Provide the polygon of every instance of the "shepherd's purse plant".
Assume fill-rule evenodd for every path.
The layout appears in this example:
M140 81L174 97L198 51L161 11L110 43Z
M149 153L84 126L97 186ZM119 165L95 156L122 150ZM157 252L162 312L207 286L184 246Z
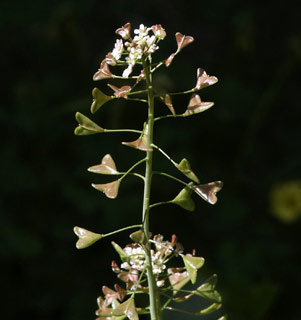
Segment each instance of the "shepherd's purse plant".
M159 48L158 44L167 36L162 25L154 25L149 28L142 24L131 35L131 24L127 23L115 31L120 38L116 40L113 50L108 53L93 77L95 81L106 79L121 79L127 83L120 87L107 83L113 94L108 95L95 87L92 92L93 100L90 113L95 114L104 104L117 99L135 100L144 104L147 109L147 118L139 129L105 129L81 113L76 113L77 126L74 134L82 136L96 134L118 132L130 132L136 135L133 141L121 142L124 145L141 151L141 159L135 163L126 171L119 171L111 155L103 154L101 162L87 169L91 172L102 175L110 175L114 177L111 182L91 185L110 199L116 199L120 184L128 175L133 175L144 182L142 213L139 223L105 234L93 232L78 226L74 227L74 231L78 238L76 245L78 249L86 248L102 238L133 229L129 236L133 242L123 247L112 241L113 247L120 256L121 264L113 261L111 267L121 284L114 284L114 290L106 286L102 287L103 295L97 299L98 308L96 312L97 320L120 320L124 319L137 320L140 315L150 314L151 320L161 320L164 310L181 312L198 316L203 316L213 312L221 307L221 297L216 288L217 278L215 274L193 290L185 289L185 285L189 283L196 284L198 271L204 264L204 258L195 255L195 250L191 253L184 253L182 245L177 241L177 237L173 235L170 241L166 240L159 234L152 236L149 227L150 211L156 206L171 203L179 206L188 211L194 211L195 205L191 194L195 194L210 204L215 204L217 200L216 193L221 190L223 183L218 181L203 184L192 170L189 162L185 157L178 162L172 159L160 146L156 145L153 133L155 124L163 119L180 117L185 118L196 115L212 107L214 102L203 102L197 92L206 87L215 84L218 80L215 76L210 76L201 68L197 69L196 83L193 88L182 92L161 94L155 91L153 84L153 73L161 67L169 67L182 49L194 41L194 37L176 33L176 50L166 60L153 62L153 55ZM163 175L183 187L173 199L151 204L151 194L152 178L156 175ZM167 173L153 170L153 157L154 153L162 153L186 180ZM197 296L208 301L208 305L200 310L187 311L176 306L194 296ZM181 94L189 96L187 110L183 113L178 114L173 105L174 97ZM169 114L155 116L155 101L159 101ZM140 305L136 298L139 295L148 295L147 305ZM123 71L121 75L114 74L110 69L117 66ZM135 170L139 166L144 166L146 172L142 175ZM180 260L180 266L174 267L176 259ZM173 267L167 267L169 260L173 260ZM225 320L227 316L222 316L218 320Z

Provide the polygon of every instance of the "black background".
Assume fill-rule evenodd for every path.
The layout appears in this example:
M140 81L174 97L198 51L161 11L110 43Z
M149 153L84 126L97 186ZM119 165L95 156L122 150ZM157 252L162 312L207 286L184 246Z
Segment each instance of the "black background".
M182 91L194 86L198 66L219 78L219 83L201 92L202 100L215 102L215 106L205 113L185 119L162 120L155 129L155 141L177 161L186 156L203 183L221 179L226 183L214 207L195 197L196 211L191 213L171 205L155 208L151 216L151 230L168 238L175 232L188 253L194 248L207 259L201 278L216 272L219 276L219 289L224 299L223 311L233 320L287 319L296 320L301 318L299 305L300 271L300 218L288 223L271 214L271 191L276 184L300 180L301 159L300 110L300 56L301 48L298 9L287 1L248 2L231 0L209 1L98 1L94 0L76 1L31 1L2 1L0 7L1 61L1 101L0 113L1 135L0 238L1 272L0 285L2 293L1 316L6 319L51 319L78 320L95 318L96 300L104 284L112 287L115 280L109 265L112 259L119 259L109 243L113 239L122 246L128 243L128 233L120 234L81 251L76 250L73 226L78 225L96 232L105 233L140 221L143 184L132 176L121 183L118 200L111 200L90 187L90 183L110 181L85 171L87 167L97 164L106 153L111 153L119 170L125 171L142 156L139 151L124 147L119 142L134 140L134 134L118 134L77 137L72 134L76 124L74 113L79 111L89 116L92 88L96 86L111 95L105 83L93 83L92 76L107 52L111 50L116 38L114 31L128 21L136 28L142 23L148 26L160 23L168 34L153 58L166 58L177 47L173 36L177 31L195 37L195 42L183 50L168 69L162 68L155 77L157 85L171 91ZM106 104L91 118L105 128L140 128L146 116L146 107L123 100ZM182 187L164 178L156 177L153 182L152 202L172 199ZM165 158L155 154L155 169L178 174ZM185 110L188 96L175 99L174 106L179 113ZM157 107L160 114L169 111L160 102ZM175 319L175 313L165 313L164 318ZM198 310L198 300L187 308Z

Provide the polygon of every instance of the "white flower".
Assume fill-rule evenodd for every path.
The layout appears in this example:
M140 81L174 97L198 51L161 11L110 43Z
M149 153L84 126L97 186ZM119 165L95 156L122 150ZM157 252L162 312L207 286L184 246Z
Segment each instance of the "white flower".
M144 250L140 247L126 247L125 246L124 251L127 255L129 258L129 262L125 262L121 264L121 268L128 270L132 269L131 268L141 271L144 269L145 265L145 254Z
M134 32L134 33L139 35L139 36L143 37L148 35L148 28L146 27L142 24L140 24L139 29L135 29Z
M156 38L153 34L151 37L147 36L146 38L146 42L149 47L153 45L155 43L156 39Z
M163 262L163 260L161 256L161 252L159 251L158 250L155 254L153 250L151 252L152 258L152 262L153 270L154 274L158 274L162 272L166 269L166 267Z
M117 39L115 45L114 50L113 48L112 54L116 61L118 61L120 59L123 49L123 41L121 39Z
M165 30L162 28L158 29L155 33L155 36L161 40L163 40L165 38L166 34Z
M130 77L128 76L132 73L133 69L133 66L130 64L123 72L122 77L126 77L124 78Z
M125 262L121 264L121 268L128 270L130 269L130 264L129 266L128 262Z

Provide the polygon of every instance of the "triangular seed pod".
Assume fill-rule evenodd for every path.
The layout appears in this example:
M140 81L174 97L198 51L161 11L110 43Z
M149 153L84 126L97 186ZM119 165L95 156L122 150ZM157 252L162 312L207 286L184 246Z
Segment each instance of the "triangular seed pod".
M221 190L223 186L223 182L221 181L214 181L216 182L211 182L207 184L197 185L195 185L192 187L195 192L206 201L211 204L213 205L214 204L217 202L217 198L216 193Z
M103 104L112 99L112 97L110 96L105 95L104 93L97 88L94 88L92 91L93 101L91 107L91 113L94 114Z
M102 159L101 164L89 167L88 170L89 171L95 173L101 174L114 175L119 173L117 170L115 163L110 154L106 154Z
M185 157L184 160L183 158L179 164L176 164L177 169L183 173L185 175L192 180L197 183L199 183L199 179L198 178L191 169L190 165L187 159Z
M107 197L111 199L115 199L117 197L120 183L120 180L115 180L115 181L105 184L92 184L92 187L99 191L102 191Z
M99 126L87 117L82 114L79 112L77 112L75 116L76 119L79 124L78 128L77 126L74 132L77 135L89 135L93 134L100 133L104 132L104 129Z
M79 238L76 244L77 249L82 249L86 248L90 246L103 237L103 235L101 234L94 233L90 231L80 227L78 227L77 226L73 228L74 232Z

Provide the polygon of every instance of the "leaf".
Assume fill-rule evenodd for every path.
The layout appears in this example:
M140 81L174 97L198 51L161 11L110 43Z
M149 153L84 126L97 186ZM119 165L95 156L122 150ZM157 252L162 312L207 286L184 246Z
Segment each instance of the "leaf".
M119 255L122 262L124 262L128 260L128 256L127 255L124 251L118 244L113 241L111 243Z
M206 71L204 69L198 68L197 71L197 82L195 88L195 90L199 90L206 87L214 84L218 82L218 80L215 76L211 76L207 75Z
M197 270L201 268L204 264L205 261L204 258L187 255L182 255L181 253L181 256L184 262L186 269L190 276L192 284L193 284L196 282L197 276Z
M217 282L217 275L215 274L208 279L200 286L194 292L195 294L207 299L212 300L219 303L222 301L221 297L217 290L215 290L215 289Z
M94 114L103 104L112 99L112 97L110 96L105 95L104 93L97 88L94 88L92 91L92 95L94 99L93 100L91 107L91 113Z
M103 236L102 234L98 234L77 226L75 226L73 230L75 234L79 237L79 239L76 244L77 249L83 249L88 247L95 243L96 241L100 240Z
M199 183L199 179L198 178L191 169L190 165L187 159L185 158L183 159L182 159L180 163L176 165L177 169L183 173L185 175L192 180L197 183Z
M169 109L174 116L176 115L176 113L173 106L171 96L168 94L166 94L164 98L164 103Z
M99 126L87 117L82 114L79 112L77 112L75 116L76 119L79 124L79 126L74 130L75 135L89 135L93 134L100 133L104 132L104 129Z
M115 199L117 197L120 184L120 180L119 179L112 182L105 184L92 184L92 187L99 191L102 191L107 197L111 199Z
M194 40L195 39L191 36L186 36L178 32L177 32L175 36L176 38L178 48L177 51L179 51L181 50L189 44L193 42Z
M113 315L120 316L124 314L125 315L131 320L139 320L138 314L136 310L135 303L133 298L130 298L118 306L114 311L113 309Z
M225 315L223 316L216 320L227 320L227 315Z
M187 271L181 272L173 272L173 268L169 268L168 271L169 276L169 280L173 288L173 293L174 295L177 294L178 290L179 290L188 283L191 277Z
M191 98L188 105L187 109L183 115L184 116L188 116L202 112L203 112L212 107L215 104L212 102L202 102L200 96L196 94L194 94Z
M221 308L222 305L217 303L214 303L212 304L208 307L199 311L200 312L195 312L194 315L206 315L212 313Z
M89 167L88 170L89 171L94 173L112 175L119 174L119 172L117 170L115 163L110 154L106 154L102 159L101 164Z
M223 182L221 181L214 181L216 182L211 182L207 184L199 185L195 185L192 187L195 192L202 198L209 203L213 205L214 204L217 202L217 198L216 193L221 190L223 186Z
M195 209L195 204L193 200L191 199L191 195L193 191L189 187L185 187L185 188L181 190L179 194L171 201L169 202L176 204L185 209L189 211L194 211Z

